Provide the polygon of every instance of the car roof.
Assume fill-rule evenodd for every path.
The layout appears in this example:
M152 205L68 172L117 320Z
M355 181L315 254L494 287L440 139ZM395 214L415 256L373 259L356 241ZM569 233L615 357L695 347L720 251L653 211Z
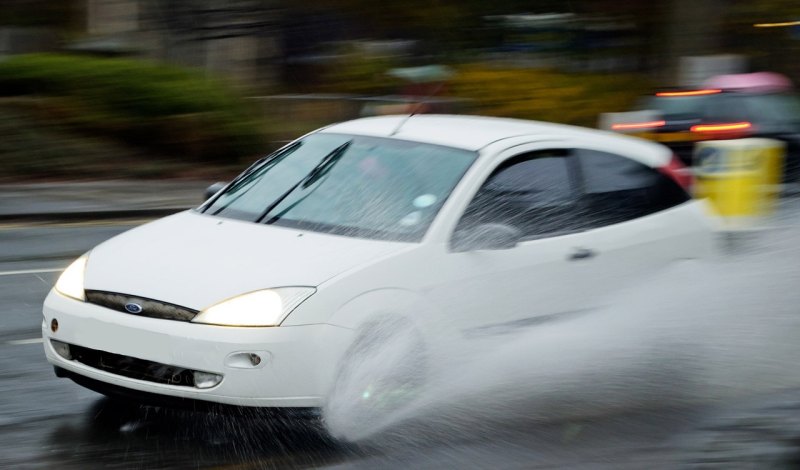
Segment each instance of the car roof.
M440 115L423 114L414 116L398 115L363 118L332 125L321 130L321 132L338 133L395 138L441 145L473 151L479 150L494 142L510 138L522 136L539 137L544 140L562 137L619 138L618 135L592 129L566 125L516 119L463 115Z

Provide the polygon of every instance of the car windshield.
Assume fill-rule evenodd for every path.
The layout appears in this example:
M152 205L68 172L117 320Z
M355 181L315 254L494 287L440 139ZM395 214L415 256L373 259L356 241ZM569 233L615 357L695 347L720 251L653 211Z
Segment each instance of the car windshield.
M400 241L419 241L454 187L477 157L475 152L409 141L337 134L317 133L306 137L275 153L248 169L220 194L198 210L204 213L217 216L356 237Z

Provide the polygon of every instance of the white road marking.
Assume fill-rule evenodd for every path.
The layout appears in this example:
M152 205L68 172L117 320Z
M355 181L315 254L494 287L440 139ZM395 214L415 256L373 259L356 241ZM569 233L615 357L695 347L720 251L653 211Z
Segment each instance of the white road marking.
M16 340L7 341L6 344L11 345L19 345L36 344L41 343L43 342L43 338L39 337L40 338L32 338L28 339Z
M26 270L4 271L0 271L0 276L22 275L25 274L37 274L46 273L61 272L66 268L50 268L48 269L36 269Z

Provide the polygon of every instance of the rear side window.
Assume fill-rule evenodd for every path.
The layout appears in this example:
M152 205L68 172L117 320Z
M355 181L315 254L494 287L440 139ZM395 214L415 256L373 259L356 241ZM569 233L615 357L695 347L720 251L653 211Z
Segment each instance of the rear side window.
M593 228L623 222L657 212L683 203L689 200L689 195L676 183L655 169L628 158L604 152L577 148L574 152L579 165L583 189L580 202L580 212L586 228Z

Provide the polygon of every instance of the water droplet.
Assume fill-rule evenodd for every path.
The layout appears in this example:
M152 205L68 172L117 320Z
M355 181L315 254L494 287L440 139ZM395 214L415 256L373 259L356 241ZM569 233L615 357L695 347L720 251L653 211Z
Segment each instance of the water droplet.
M432 205L437 201L437 197L432 194L426 194L418 196L414 199L413 203L414 207L421 208L426 208Z

